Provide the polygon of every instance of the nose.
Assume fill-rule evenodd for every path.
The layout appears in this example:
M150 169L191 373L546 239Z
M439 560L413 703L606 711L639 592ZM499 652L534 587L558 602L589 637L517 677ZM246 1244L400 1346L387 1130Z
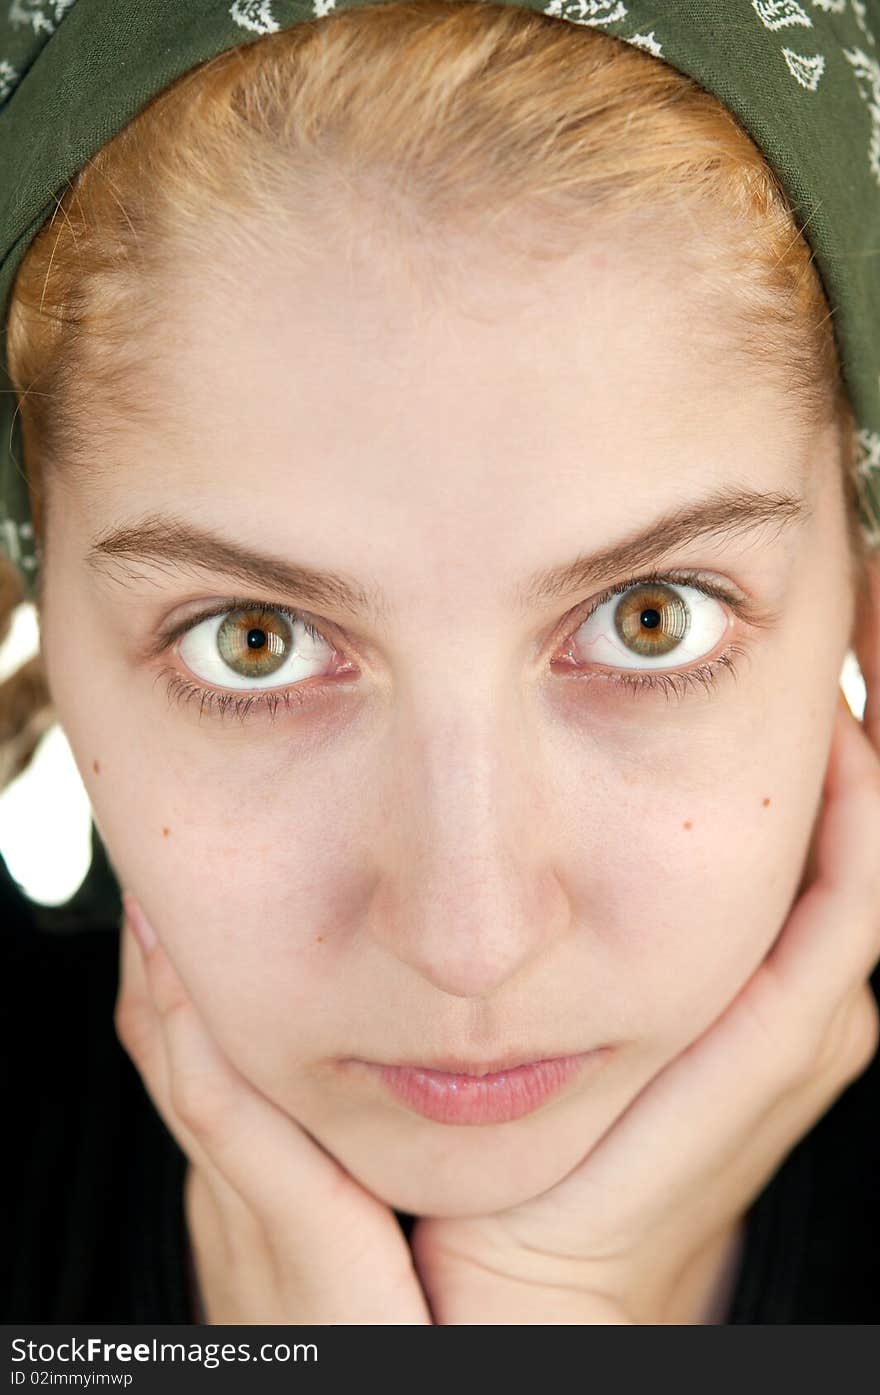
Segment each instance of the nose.
M493 693L476 702L471 691L467 705L449 697L442 712L435 706L403 735L404 716L388 739L395 754L385 767L384 807L394 811L380 840L380 866L370 907L371 933L384 949L437 988L455 997L487 999L530 970L572 926L571 910L552 860L552 822L534 724L516 701L492 701Z

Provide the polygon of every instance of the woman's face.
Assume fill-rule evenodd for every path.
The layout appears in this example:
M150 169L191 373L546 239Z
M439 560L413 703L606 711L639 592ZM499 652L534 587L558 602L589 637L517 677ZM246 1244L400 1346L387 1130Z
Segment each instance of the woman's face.
M280 248L246 264L232 255L169 294L165 341L149 359L141 390L157 403L152 432L119 426L108 446L96 426L94 480L52 487L42 635L52 691L120 883L141 901L212 1034L238 1069L388 1205L421 1215L470 1215L507 1207L549 1189L586 1155L650 1079L719 1017L769 950L797 893L817 819L841 673L853 626L841 488L832 437L799 439L785 392L762 372L723 371L723 325L703 305L682 253L668 251L664 276L609 242L527 271L461 260L458 286L433 299L397 252L352 266L325 241L299 272ZM343 1060L420 1064L548 1058L606 1046L614 1049L536 1111L504 1122L443 1124L414 1111ZM706 530L691 539L670 520L723 493ZM356 613L310 574L342 573L362 605ZM678 692L658 675L694 673L723 655L733 659ZM538 585L542 573L588 558L572 586ZM643 533L647 540L614 561L611 550ZM743 513L752 495L767 496L762 516Z

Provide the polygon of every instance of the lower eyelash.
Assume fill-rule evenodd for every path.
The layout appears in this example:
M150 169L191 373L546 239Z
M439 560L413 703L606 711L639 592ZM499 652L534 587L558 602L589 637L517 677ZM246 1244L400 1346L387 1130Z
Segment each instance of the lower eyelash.
M200 718L207 711L224 718L230 715L244 723L255 708L267 711L274 721L279 707L287 711L300 710L314 699L305 697L301 688L284 688L242 696L216 691L186 680L175 669L162 669L156 677L168 677L166 689L169 701L176 701L184 705L192 701L198 701ZM741 645L733 644L718 658L696 669L669 673L612 673L583 675L574 680L580 682L599 679L637 694L647 690L664 692L668 701L671 696L680 702L692 688L701 685L708 696L714 690L722 670L736 678L738 673L734 656L742 656L747 652Z
M212 689L185 678L174 668L166 667L157 671L156 680L167 677L166 692L169 703L174 700L183 706L197 700L200 719L206 712L224 717L231 715L243 723L254 709L268 711L271 718L275 718L279 706L286 710L299 710L314 699L304 697L302 683L299 687L270 689L240 696L231 691L225 692ZM262 603L236 598L200 615L162 637L156 652L164 652L178 636L215 615L224 615L235 609L266 609L283 614L294 624L299 623L315 643L325 636L298 611L282 604L263 607Z
M597 678L636 693L648 690L664 691L668 699L671 695L680 701L691 689L701 685L708 696L712 694L723 669L736 679L738 672L734 657L746 655L744 646L732 644L725 652L710 662L695 669L678 672L658 673L646 672L589 674L574 681L593 681Z
M254 709L266 709L274 720L279 706L286 710L300 710L313 700L304 696L302 687L282 688L238 696L231 692L226 693L211 689L185 679L177 670L166 668L159 671L156 678L167 677L166 691L169 702L175 701L184 706L193 701L198 701L200 718L207 711L223 717L231 715L244 722Z
M266 711L273 720L279 709L300 711L315 698L315 687L309 684L309 697L304 693L302 684L294 687L271 689L243 695L215 690L184 678L175 668L162 668L156 678L167 677L167 698L184 705L197 700L200 718L206 711L224 717L231 715L243 723L255 709ZM737 670L734 658L748 652L740 645L732 644L722 655L698 668L684 671L656 672L641 670L593 673L585 672L572 676L574 681L594 681L598 678L636 695L648 691L661 691L679 701L698 685L710 696L723 669L736 678ZM653 582L691 585L705 594L715 595L738 608L735 599L722 588L707 587L698 574L690 571L678 571L674 573L627 577L595 600L588 614L579 618L581 624L611 596ZM220 605L162 637L157 652L167 649L179 633L217 614L225 614L236 608L256 608L260 603L238 598ZM325 638L299 611L280 604L265 607L284 614L293 624L300 623L314 641ZM326 687L319 687L318 692L327 692Z

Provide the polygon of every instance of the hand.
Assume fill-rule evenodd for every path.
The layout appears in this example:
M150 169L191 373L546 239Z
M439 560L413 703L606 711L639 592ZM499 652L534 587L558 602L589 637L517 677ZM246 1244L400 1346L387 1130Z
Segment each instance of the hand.
M114 1021L119 1038L133 1060L162 1119L190 1161L185 1188L185 1205L208 1323L216 1324L430 1324L431 1318L414 1270L408 1244L391 1210L360 1185L290 1117L274 1105L235 1070L214 1043L160 942L142 953L132 933L133 924L155 938L134 898L124 895L120 981Z
M873 1059L880 1040L880 1015L868 980L880 957L880 768L877 751L841 697L823 793L825 804L817 831L816 878L798 899L769 955L720 1018L652 1080L586 1158L555 1187L523 1205L493 1215L460 1219L422 1218L414 1225L410 1245L436 1323L672 1323L681 1276L740 1218L794 1146Z

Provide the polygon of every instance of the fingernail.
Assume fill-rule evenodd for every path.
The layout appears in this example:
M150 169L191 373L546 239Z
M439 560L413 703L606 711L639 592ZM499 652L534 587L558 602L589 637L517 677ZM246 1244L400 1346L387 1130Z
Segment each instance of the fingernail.
M157 942L156 935L140 907L130 893L126 893L123 899L125 911L133 932L144 954L149 954Z

